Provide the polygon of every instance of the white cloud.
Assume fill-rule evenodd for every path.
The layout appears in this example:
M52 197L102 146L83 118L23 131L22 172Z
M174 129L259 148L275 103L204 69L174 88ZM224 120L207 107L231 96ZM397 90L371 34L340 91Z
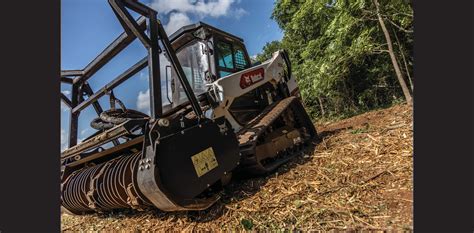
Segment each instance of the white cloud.
M162 53L158 56L160 56L160 64L161 86L161 90L162 102L165 104L169 103L167 96L166 95L166 86L164 85L168 84L168 89L169 95L168 97L171 98L171 78L170 70L166 70L166 66L171 65L171 64L167 58L165 57L164 53ZM136 109L149 115L150 115L150 90L148 89L145 91L139 91L136 102ZM166 73L168 73L168 83L166 83ZM144 76L148 81L148 75L143 74L145 75Z
M167 34L171 34L173 33L183 26L191 24L192 22L188 16L186 14L182 13L172 13L171 12L169 21L168 23L164 28Z
M64 151L66 148L67 150L68 144L67 140L68 136L67 132L63 129L61 128L60 140L61 150L62 151Z
M87 133L92 129L90 128L85 128L87 129L83 129L80 133L81 136L87 135L85 134Z
M148 75L145 74L145 71L141 71L139 74L139 79L142 81L148 81Z
M61 107L61 112L66 112L70 110L70 109L61 99L60 103L61 101L60 109ZM61 90L61 93L68 97L70 97L71 91L67 90L63 90L62 92Z
M172 11L177 11L185 13L190 13L197 14L201 16L206 16L217 17L222 16L227 14L231 7L231 4L235 2L235 0L210 0L206 2L203 0L198 0L193 2L188 0L153 0L150 6L158 11L158 12L166 14Z
M67 131L62 128L61 127L60 142L60 147L61 152L67 149L69 144L68 142L69 138L68 131ZM81 143L85 138L84 136L83 138L79 138L77 139L77 143ZM84 134L84 131L90 130L88 129L81 131L81 134Z
M68 98L71 93L72 92L68 90L64 90L60 92L67 96L68 96Z
M66 112L70 110L69 106L67 106L63 101L59 101L62 102L59 104L61 104L60 108L61 106L61 111L64 112Z
M136 102L137 108L137 110L141 111L149 115L150 115L150 90L148 89L144 92L140 91L137 98L137 104Z
M232 8L232 4L236 3L236 4L240 3L240 0L193 0L152 0L150 6L160 13L165 15L171 13L169 16L170 18L167 25L165 25L165 31L169 34L174 32L182 26L189 24L191 24L190 14L194 15L201 19L205 17L212 17L216 18L222 16L239 18L247 13L249 13L242 8L236 7Z
M238 19L247 14L249 13L242 8L238 8L236 9L235 9L233 13L234 17L236 17Z

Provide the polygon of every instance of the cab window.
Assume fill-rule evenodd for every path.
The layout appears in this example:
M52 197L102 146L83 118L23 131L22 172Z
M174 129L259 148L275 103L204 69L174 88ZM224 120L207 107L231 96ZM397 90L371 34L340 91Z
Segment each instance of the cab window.
M235 65L238 70L242 70L247 68L248 66L248 64L245 58L245 55L244 50L241 46L237 45L235 45L234 55L235 61Z
M230 44L224 42L220 42L217 44L218 52L218 63L220 68L234 69L232 51L232 49Z
M216 45L217 51L217 62L218 66L217 66L219 78L220 78L245 69L249 67L249 64L246 58L245 50L242 45L225 41L219 40Z

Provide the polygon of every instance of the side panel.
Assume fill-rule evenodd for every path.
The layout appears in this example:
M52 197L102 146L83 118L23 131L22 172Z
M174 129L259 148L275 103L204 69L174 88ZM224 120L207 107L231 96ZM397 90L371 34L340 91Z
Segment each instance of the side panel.
M266 62L261 64L239 72L233 74L220 79L212 84L218 87L221 95L221 100L225 103L226 100L240 96L247 92L248 92L272 80L276 82L280 81L283 75L283 70L284 62L282 58L278 53L272 59ZM252 84L243 88L241 86L241 82L242 76L246 76L261 69L263 69L264 78L257 81L259 82L252 82Z
M230 172L236 167L239 160L238 143L234 133L223 117L214 122L210 121L198 127L191 128L166 139L162 139L156 148L156 164L163 189L167 191L170 195L178 200L194 199L194 198L216 182L220 180L225 174Z
M276 52L271 59L261 64L239 72L227 76L216 81L212 84L216 95L218 97L220 104L214 111L214 117L226 116L235 132L241 129L242 127L232 116L229 112L229 107L233 104L234 99L254 90L259 87L268 83L276 84L277 83L283 81L284 72L283 74L285 63L280 53Z

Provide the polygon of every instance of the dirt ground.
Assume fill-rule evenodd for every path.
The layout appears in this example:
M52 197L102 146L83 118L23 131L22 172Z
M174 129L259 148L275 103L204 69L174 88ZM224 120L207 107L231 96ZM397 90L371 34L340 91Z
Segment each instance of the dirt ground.
M413 169L413 139L412 107L405 105L397 105L391 108L370 112L337 122L316 125L321 140L315 142L303 153L268 176L234 181L224 190L222 198L208 210L193 212L167 213L156 210L140 212L126 210L121 212L83 216L62 215L62 231L101 231L105 230L136 231L158 231L171 230L175 231L210 230L328 230L339 229L352 230L369 229L392 230L413 230L413 185L412 181Z

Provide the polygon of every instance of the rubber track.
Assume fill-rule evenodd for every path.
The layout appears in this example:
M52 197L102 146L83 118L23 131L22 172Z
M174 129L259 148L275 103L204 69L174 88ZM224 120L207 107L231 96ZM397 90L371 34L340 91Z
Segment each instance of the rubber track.
M295 153L287 155L279 159L268 166L263 166L257 158L255 151L259 137L267 130L269 126L287 110L291 108L296 117L295 121L304 126L308 130L311 137L316 136L316 132L313 125L304 109L298 99L292 96L271 105L266 108L244 128L240 130L237 136L239 141L241 157L241 164L240 169L247 173L257 175L267 173L272 171L293 157Z

